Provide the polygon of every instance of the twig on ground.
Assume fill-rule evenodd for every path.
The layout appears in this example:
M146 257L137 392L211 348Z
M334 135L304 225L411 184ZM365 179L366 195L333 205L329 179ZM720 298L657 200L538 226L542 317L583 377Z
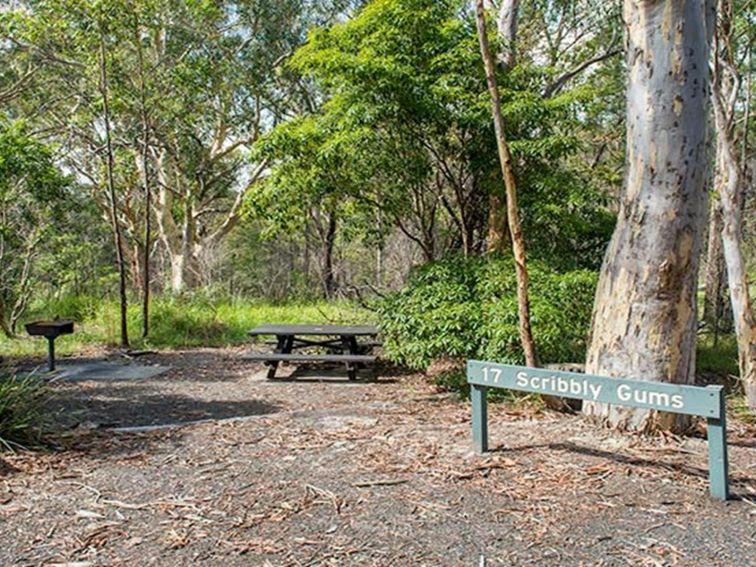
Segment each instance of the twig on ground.
M378 480L357 482L352 484L352 486L357 487L387 486L397 485L409 482L409 479L380 479Z

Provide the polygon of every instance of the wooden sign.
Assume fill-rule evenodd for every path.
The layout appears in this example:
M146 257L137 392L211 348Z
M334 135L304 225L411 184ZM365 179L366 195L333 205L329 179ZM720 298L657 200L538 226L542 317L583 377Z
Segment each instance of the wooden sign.
M488 388L502 388L617 405L642 408L703 417L707 418L708 430L710 490L712 497L723 500L728 498L726 427L726 419L724 389L720 386L702 387L598 376L562 371L507 365L472 360L467 362L467 379L471 386L473 437L476 448L480 453L488 450L487 429L487 407L486 392Z

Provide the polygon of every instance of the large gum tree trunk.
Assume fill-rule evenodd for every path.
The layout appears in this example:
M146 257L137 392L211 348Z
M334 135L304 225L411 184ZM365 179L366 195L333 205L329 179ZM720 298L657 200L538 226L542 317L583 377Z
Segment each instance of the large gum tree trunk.
M587 373L652 381L689 384L694 382L696 325L696 283L706 204L707 123L709 22L714 8L704 0L654 1L624 0L624 19L627 30L627 171L616 229L606 254L598 285L586 369ZM658 428L682 429L686 422L681 417L632 408L585 403L583 412L602 419L615 428L650 432Z

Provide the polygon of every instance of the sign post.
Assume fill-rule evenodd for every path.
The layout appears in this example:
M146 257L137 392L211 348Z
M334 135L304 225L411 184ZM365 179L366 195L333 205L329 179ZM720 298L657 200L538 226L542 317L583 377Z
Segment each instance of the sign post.
M482 453L488 451L488 435L487 388L482 386L471 385L472 415L472 422L473 440L476 451Z
M726 408L723 387L719 386L708 386L718 391L720 410L719 418L707 417L707 431L709 466L710 493L713 498L724 501L729 497L728 480L728 462L726 432Z
M675 413L706 417L708 426L709 466L710 493L713 498L725 501L728 497L728 467L726 433L726 419L724 389L720 386L702 387L597 376L571 372L523 367L470 360L467 364L467 376L471 389L473 443L478 452L488 451L488 426L486 393L489 388L503 388L618 405L650 409Z

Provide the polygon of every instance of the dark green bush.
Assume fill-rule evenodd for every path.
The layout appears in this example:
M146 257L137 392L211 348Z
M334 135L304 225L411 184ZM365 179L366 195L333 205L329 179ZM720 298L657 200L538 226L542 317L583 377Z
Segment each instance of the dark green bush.
M425 368L432 360L444 357L477 358L508 363L524 363L519 339L515 273L513 261L509 258L484 259L480 258L466 259L454 256L420 267L411 276L406 288L389 296L377 304L386 355L392 361L415 368ZM594 272L582 270L560 273L541 263L531 261L529 265L531 318L534 335L542 362L571 362L584 360L597 276Z
M48 393L44 380L33 374L21 376L0 369L0 450L9 449L15 446L24 446L37 444L40 440L48 421L46 411L44 407L47 399Z

